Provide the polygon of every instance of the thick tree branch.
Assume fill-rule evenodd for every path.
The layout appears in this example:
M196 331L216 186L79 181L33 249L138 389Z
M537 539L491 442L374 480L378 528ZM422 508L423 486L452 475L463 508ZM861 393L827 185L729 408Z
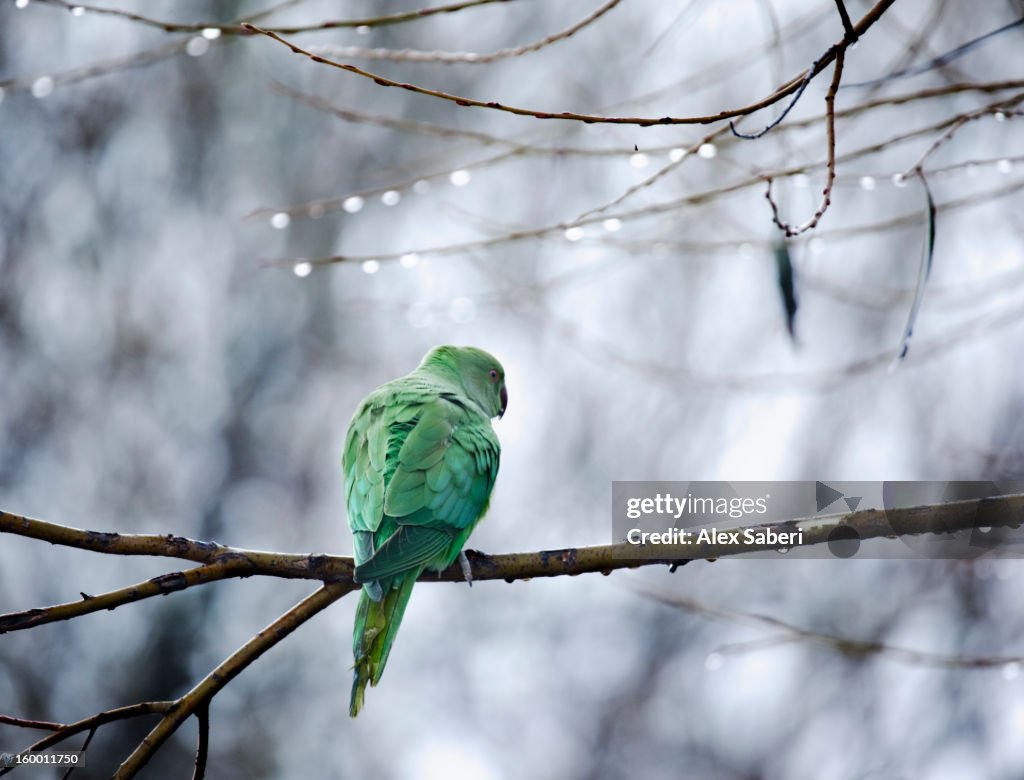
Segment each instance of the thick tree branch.
M345 585L353 584L353 559L339 556L290 554L247 550L170 535L132 535L81 530L0 511L0 532L14 533L43 541L105 553L173 557L208 563L241 559L247 563L234 576L260 575L317 580ZM855 532L860 539L957 532L980 527L1019 527L1024 520L1024 494L897 509L869 509L850 513L795 519L767 526L747 526L756 529L768 527L803 531L804 546L827 544L836 528L845 527ZM636 545L624 543L523 553L489 555L469 550L475 580L511 580L599 572L655 564L677 564L699 559L711 559L776 548L772 545L707 544L678 547L663 545ZM463 581L463 575L457 563L440 574L424 574L422 581ZM725 529L743 532L744 527Z

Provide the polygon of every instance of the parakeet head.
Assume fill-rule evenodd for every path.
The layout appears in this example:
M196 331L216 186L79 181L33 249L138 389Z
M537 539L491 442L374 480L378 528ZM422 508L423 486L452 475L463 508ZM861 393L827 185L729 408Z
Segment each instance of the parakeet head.
M470 399L474 402L490 417L501 417L505 412L508 401L504 369L497 359L486 351L473 347L460 347L446 345L433 348L424 358L420 368L436 371L456 382Z

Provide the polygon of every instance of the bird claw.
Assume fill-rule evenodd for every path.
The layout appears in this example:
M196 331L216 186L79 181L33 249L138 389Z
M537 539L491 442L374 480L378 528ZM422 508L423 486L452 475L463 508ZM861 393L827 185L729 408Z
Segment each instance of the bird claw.
M470 587L472 587L473 578L470 561L464 552L459 552L459 562L465 580Z

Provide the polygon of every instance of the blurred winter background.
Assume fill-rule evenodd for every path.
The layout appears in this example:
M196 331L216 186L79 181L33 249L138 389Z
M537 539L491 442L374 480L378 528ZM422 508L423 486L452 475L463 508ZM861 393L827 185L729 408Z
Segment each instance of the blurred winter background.
M0 24L0 507L78 528L178 534L251 548L349 554L339 457L349 415L366 391L409 370L436 343L475 344L494 352L506 365L511 406L497 428L505 452L491 511L469 546L494 553L609 542L612 479L1007 479L1024 472L1024 252L1024 145L1014 105L968 122L925 163L939 209L934 269L906 361L889 373L911 302L925 236L925 198L918 182L893 177L918 161L956 117L1023 93L1020 26L925 74L838 93L838 110L882 101L837 122L838 182L820 226L790 243L799 303L792 344L776 280L777 230L758 175L769 172L784 217L797 224L815 213L824 181L824 100L830 69L814 80L784 126L755 142L722 135L700 148L711 127L638 127L539 120L441 102L315 64L265 38L177 32L52 4L3 0ZM1021 655L1019 561L725 561L610 575L416 589L386 674L357 721L347 718L353 597L344 599L259 660L213 701L210 776L310 778L1018 778L1024 776L1024 681L1016 664L985 670L944 669L794 642L728 653L729 646L770 635L766 629L669 608L636 593L636 586L684 593L707 604L770 615L816 630L948 654ZM831 0L624 1L575 35L534 52L484 63L392 62L336 55L392 77L481 99L548 110L652 117L712 113L753 102L806 67L842 35ZM120 704L179 696L239 645L314 588L314 583L259 578L221 583L0 638L0 712L69 722ZM487 53L536 41L595 12L599 0L515 0L397 25L296 34L301 45ZM847 55L846 82L867 81L929 59L1020 17L1021 3L899 0ZM67 601L180 568L179 562L108 557L0 536L0 612ZM260 23L280 27L412 9L414 2L292 2ZM267 8L257 2L124 2L117 6L164 20L229 22ZM153 724L148 719L100 729L81 777L106 777ZM178 778L191 772L194 720L157 755L145 776ZM678 166L580 225L578 216L612 202L674 160ZM37 735L0 726L0 749L20 749ZM781 104L740 122L754 131L779 113ZM1007 85L921 96L922 91L1007 81ZM357 259L321 268L304 260L341 254ZM856 20L871 4L847 0Z

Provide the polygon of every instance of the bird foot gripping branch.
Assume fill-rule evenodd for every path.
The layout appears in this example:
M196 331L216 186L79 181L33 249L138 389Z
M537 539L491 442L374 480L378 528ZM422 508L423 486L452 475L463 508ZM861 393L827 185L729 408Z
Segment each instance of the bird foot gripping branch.
M471 563L464 551L460 551L458 558L459 563L466 582L471 588L473 583L473 579Z

